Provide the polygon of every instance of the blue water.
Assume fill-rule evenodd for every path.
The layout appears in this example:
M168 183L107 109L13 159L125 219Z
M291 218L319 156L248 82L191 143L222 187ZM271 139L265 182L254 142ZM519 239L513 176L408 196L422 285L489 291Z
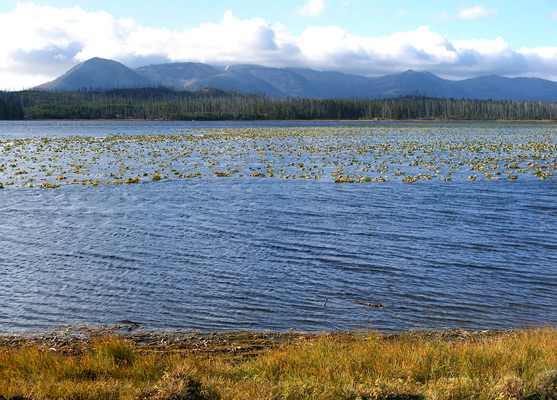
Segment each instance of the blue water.
M365 330L398 331L414 328L460 328L481 329L557 325L557 183L550 180L455 182L427 181L411 184L388 182L377 184L336 184L332 182L231 177L160 181L155 184L109 185L94 187L68 186L54 190L23 188L0 191L0 332L35 331L70 323L115 324L129 319L151 329L227 330L231 329L325 331ZM101 136L121 129L107 123L87 127ZM382 303L383 309L367 307L356 302ZM137 131L150 129L149 123L138 123ZM33 129L40 130L40 123L33 123Z
M182 133L188 133L197 134L199 129L212 129L265 127L317 127L368 126L395 126L424 125L433 126L442 124L411 122L388 122L354 121L348 123L340 121L63 121L0 121L0 140L7 139L38 138L55 138L73 136L100 137L123 135L144 135ZM475 123L475 125L494 125L490 123ZM457 123L452 125L470 125L467 123ZM500 126L509 125L506 123L499 123ZM537 125L533 123L529 126Z
M322 121L210 121L58 121L0 121L0 139L43 138L55 138L73 136L101 137L121 134L130 135L170 134L177 131L181 133L195 133L200 129L211 129L257 127L316 127L345 126L346 122ZM363 122L354 121L349 125L377 125L377 123L367 121ZM399 122L395 124L404 125L409 123L405 122Z

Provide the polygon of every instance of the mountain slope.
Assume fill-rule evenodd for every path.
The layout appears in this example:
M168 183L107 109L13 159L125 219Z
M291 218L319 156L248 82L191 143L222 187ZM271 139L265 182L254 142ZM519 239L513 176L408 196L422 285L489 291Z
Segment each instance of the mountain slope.
M240 65L236 66L228 67L227 72L243 76L249 79L256 79L267 83L275 88L281 93L283 97L308 97L313 98L330 97L327 87L319 83L307 78L293 70L286 69L272 68L249 65Z
M383 76L375 80L373 89L377 93L383 96L392 97L411 94L426 95L432 97L456 97L453 95L457 94L452 87L452 82L438 77L428 72L418 72L409 70L399 74Z
M209 65L200 63L171 63L167 64L150 65L138 68L135 72L156 86L160 85L179 90L185 89L189 85L196 82L219 74L219 71Z
M256 78L234 73L224 72L207 78L191 82L183 87L185 89L194 91L206 88L213 88L225 91L233 91L243 93L247 93L264 95L272 97L287 97L284 93L271 84L262 80Z
M39 86L35 89L54 91L65 91L87 89L106 89L143 87L151 85L149 81L124 65L115 61L99 58L93 58L79 64L58 78L52 81Z

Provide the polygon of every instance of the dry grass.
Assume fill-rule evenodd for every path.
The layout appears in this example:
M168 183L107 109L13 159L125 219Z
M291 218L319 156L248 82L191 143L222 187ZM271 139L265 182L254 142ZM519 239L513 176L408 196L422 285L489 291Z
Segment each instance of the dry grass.
M15 347L0 346L0 399L20 396L30 399L128 399L161 400L200 399L488 399L557 399L557 329L547 328L528 331L514 331L455 340L438 335L414 335L381 336L377 334L345 335L314 335L272 346L254 348L251 352L235 353L222 347L202 351L162 349L133 344L120 336L100 337L84 350L77 352L55 352L37 345L23 342Z

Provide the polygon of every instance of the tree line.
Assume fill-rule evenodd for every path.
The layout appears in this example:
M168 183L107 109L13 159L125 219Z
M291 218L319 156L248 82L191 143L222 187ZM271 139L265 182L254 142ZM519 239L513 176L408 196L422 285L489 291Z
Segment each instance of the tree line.
M6 100L0 97L0 120L19 120L24 119L24 112L23 108L20 103L14 100Z
M160 87L156 88L70 91L66 92L27 91L13 92L0 92L0 119L124 119L201 120L322 120L358 120L362 119L397 120L423 119L466 120L490 121L495 120L557 120L557 103L429 98L424 96L409 96L368 100L362 99L319 99L297 98L272 98L259 95L240 94L213 89L205 89L195 92L174 90Z

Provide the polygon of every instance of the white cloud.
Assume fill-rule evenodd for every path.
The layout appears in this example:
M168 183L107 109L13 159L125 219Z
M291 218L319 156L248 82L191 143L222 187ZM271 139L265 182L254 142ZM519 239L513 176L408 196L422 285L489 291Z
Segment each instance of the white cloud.
M471 20L484 19L496 15L500 12L496 9L491 8L487 8L478 5L474 7L461 10L456 17L461 20Z
M456 15L452 15L452 14L445 10L441 11L437 14L437 18L444 21L471 21L481 19L485 19L496 15L499 13L499 9L489 8L489 9L479 5L469 8L461 9Z
M293 35L283 25L271 23L261 18L237 19L231 11L226 12L220 22L203 24L195 28L178 31L145 27L137 24L131 19L116 20L105 12L87 12L78 7L60 9L25 3L17 6L12 12L0 15L0 37L11 39L0 41L0 88L15 89L34 86L59 76L77 63L93 57L111 58L132 67L155 63L188 61L218 64L250 63L279 67L306 67L323 70L334 70L371 76L400 72L407 69L426 70L442 76L458 79L487 74L498 74L510 76L537 76L557 80L557 47L549 47L515 50L501 37L494 40L475 39L467 40L453 40L424 26L408 32L399 32L388 36L372 37L354 35L337 26L307 28L299 35Z
M407 10L403 9L399 9L401 10L397 10L395 14L396 17L409 17L410 15L410 14Z
M518 53L528 60L528 71L523 76L538 77L546 77L553 80L557 80L557 74L556 70L557 62L557 47L537 47L532 49L524 48L520 49ZM549 75L547 74L553 74L553 76Z
M354 6L358 4L358 1L356 0L343 0L340 5L339 9L342 10L344 10L352 6Z
M325 5L325 0L307 0L307 3L301 6L296 7L297 13L303 16L318 16L322 14L325 10L326 6Z
M555 20L557 20L557 10L554 10L551 14L551 18Z
M442 11L435 16L440 20L446 21L450 21L452 19L449 13L445 10Z

